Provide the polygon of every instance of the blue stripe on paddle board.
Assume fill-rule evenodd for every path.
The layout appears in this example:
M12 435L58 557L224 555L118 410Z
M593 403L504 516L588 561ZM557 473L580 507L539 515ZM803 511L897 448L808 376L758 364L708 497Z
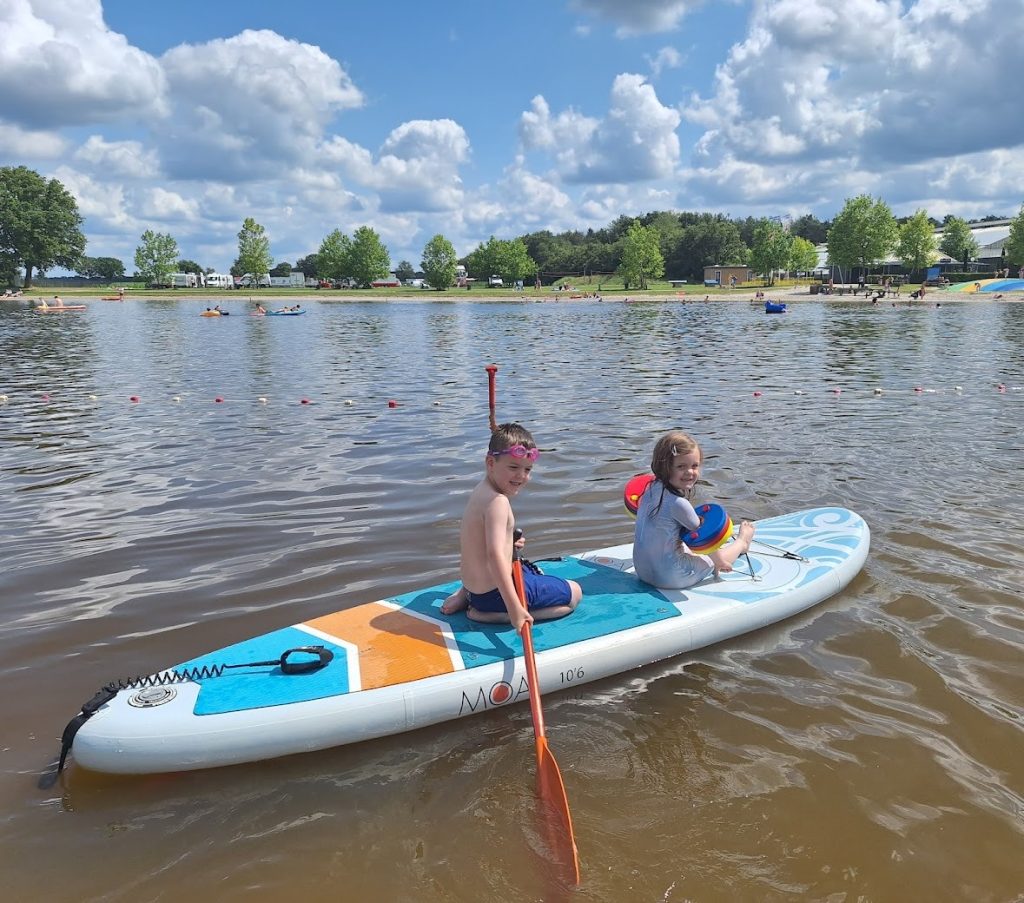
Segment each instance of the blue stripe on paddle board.
M658 590L638 580L635 576L594 562L571 558L562 560L538 562L544 573L574 580L580 584L583 591L583 600L575 612L562 619L535 623L532 630L535 649L539 652L678 616L679 612ZM462 613L451 616L441 615L439 608L444 599L458 584L447 585L397 596L392 600L411 610L449 623L466 668L476 667L522 655L522 642L510 625L475 623Z
M304 646L323 645L334 653L334 658L327 666L308 674L283 674L279 667L244 668L226 671L223 676L198 680L201 688L194 710L195 715L216 714L299 702L328 697L348 692L349 684L345 649L292 627L287 627L219 650L189 661L176 669L278 659L288 649ZM301 656L293 656L291 660L300 662Z

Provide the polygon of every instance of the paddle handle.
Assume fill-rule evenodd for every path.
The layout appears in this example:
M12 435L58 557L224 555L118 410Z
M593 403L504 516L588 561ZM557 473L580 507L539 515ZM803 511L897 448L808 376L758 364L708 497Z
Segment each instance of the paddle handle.
M497 428L496 417L496 375L498 368L496 364L490 364L485 367L488 377L489 413L489 420L492 432Z
M540 689L536 666L531 627L530 622L524 622L521 632L524 649L524 660L526 669L528 686L531 692L529 696L535 736L538 742L545 739L545 730L543 714L540 702ZM522 572L522 563L518 553L514 555L512 572L513 580L518 597L525 608L527 604Z

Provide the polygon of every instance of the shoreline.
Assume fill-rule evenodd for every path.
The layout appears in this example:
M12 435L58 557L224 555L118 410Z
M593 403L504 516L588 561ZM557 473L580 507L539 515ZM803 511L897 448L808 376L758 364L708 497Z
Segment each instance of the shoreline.
M382 303L434 301L442 302L537 303L568 302L635 303L654 302L742 303L761 304L765 300L783 299L797 303L804 301L844 304L871 303L871 294L812 294L806 285L774 289L756 288L723 292L650 292L578 295L562 292L494 296L486 293L426 292L419 294L376 294L369 290L315 290L311 292L283 294L269 290L243 295L240 291L187 289L170 292L126 292L123 301L154 301L175 300L223 303L228 302L289 304L314 302L329 303ZM988 293L951 292L943 289L932 289L921 299L910 299L910 292L878 299L877 306L894 305L905 306L994 301L1014 303L1024 302L1024 292ZM53 293L82 302L122 303L120 299L101 296L92 289L69 288ZM34 303L53 298L49 290L30 289L31 294L0 299L6 302ZM754 297L759 290L765 296L762 300Z

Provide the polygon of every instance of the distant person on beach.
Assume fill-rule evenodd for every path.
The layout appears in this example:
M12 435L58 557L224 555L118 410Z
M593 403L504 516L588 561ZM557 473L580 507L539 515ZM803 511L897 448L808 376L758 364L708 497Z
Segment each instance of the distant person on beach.
M485 457L485 475L472 492L463 514L460 531L462 588L445 600L441 608L442 613L449 614L465 609L469 618L478 622L510 623L518 633L526 623L565 616L575 610L582 597L582 590L576 582L523 569L526 606L520 601L512 577L512 569L515 521L510 502L528 482L539 452L531 433L518 423L499 424L492 433Z
M713 575L730 571L736 559L748 550L755 531L754 525L746 520L741 523L737 536L730 542L708 555L692 553L679 536L682 530L691 531L699 528L701 522L691 502L703 462L702 452L697 441L682 431L673 430L660 437L654 448L650 465L656 479L649 483L640 497L636 520L632 563L638 578L659 588L686 589Z

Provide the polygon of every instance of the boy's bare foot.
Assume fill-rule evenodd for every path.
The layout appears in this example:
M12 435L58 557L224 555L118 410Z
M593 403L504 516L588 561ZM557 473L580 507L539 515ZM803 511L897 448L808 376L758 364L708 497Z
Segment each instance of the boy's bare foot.
M440 610L442 614L449 615L464 610L468 607L468 595L464 587L461 586L456 592L448 596L443 602Z

